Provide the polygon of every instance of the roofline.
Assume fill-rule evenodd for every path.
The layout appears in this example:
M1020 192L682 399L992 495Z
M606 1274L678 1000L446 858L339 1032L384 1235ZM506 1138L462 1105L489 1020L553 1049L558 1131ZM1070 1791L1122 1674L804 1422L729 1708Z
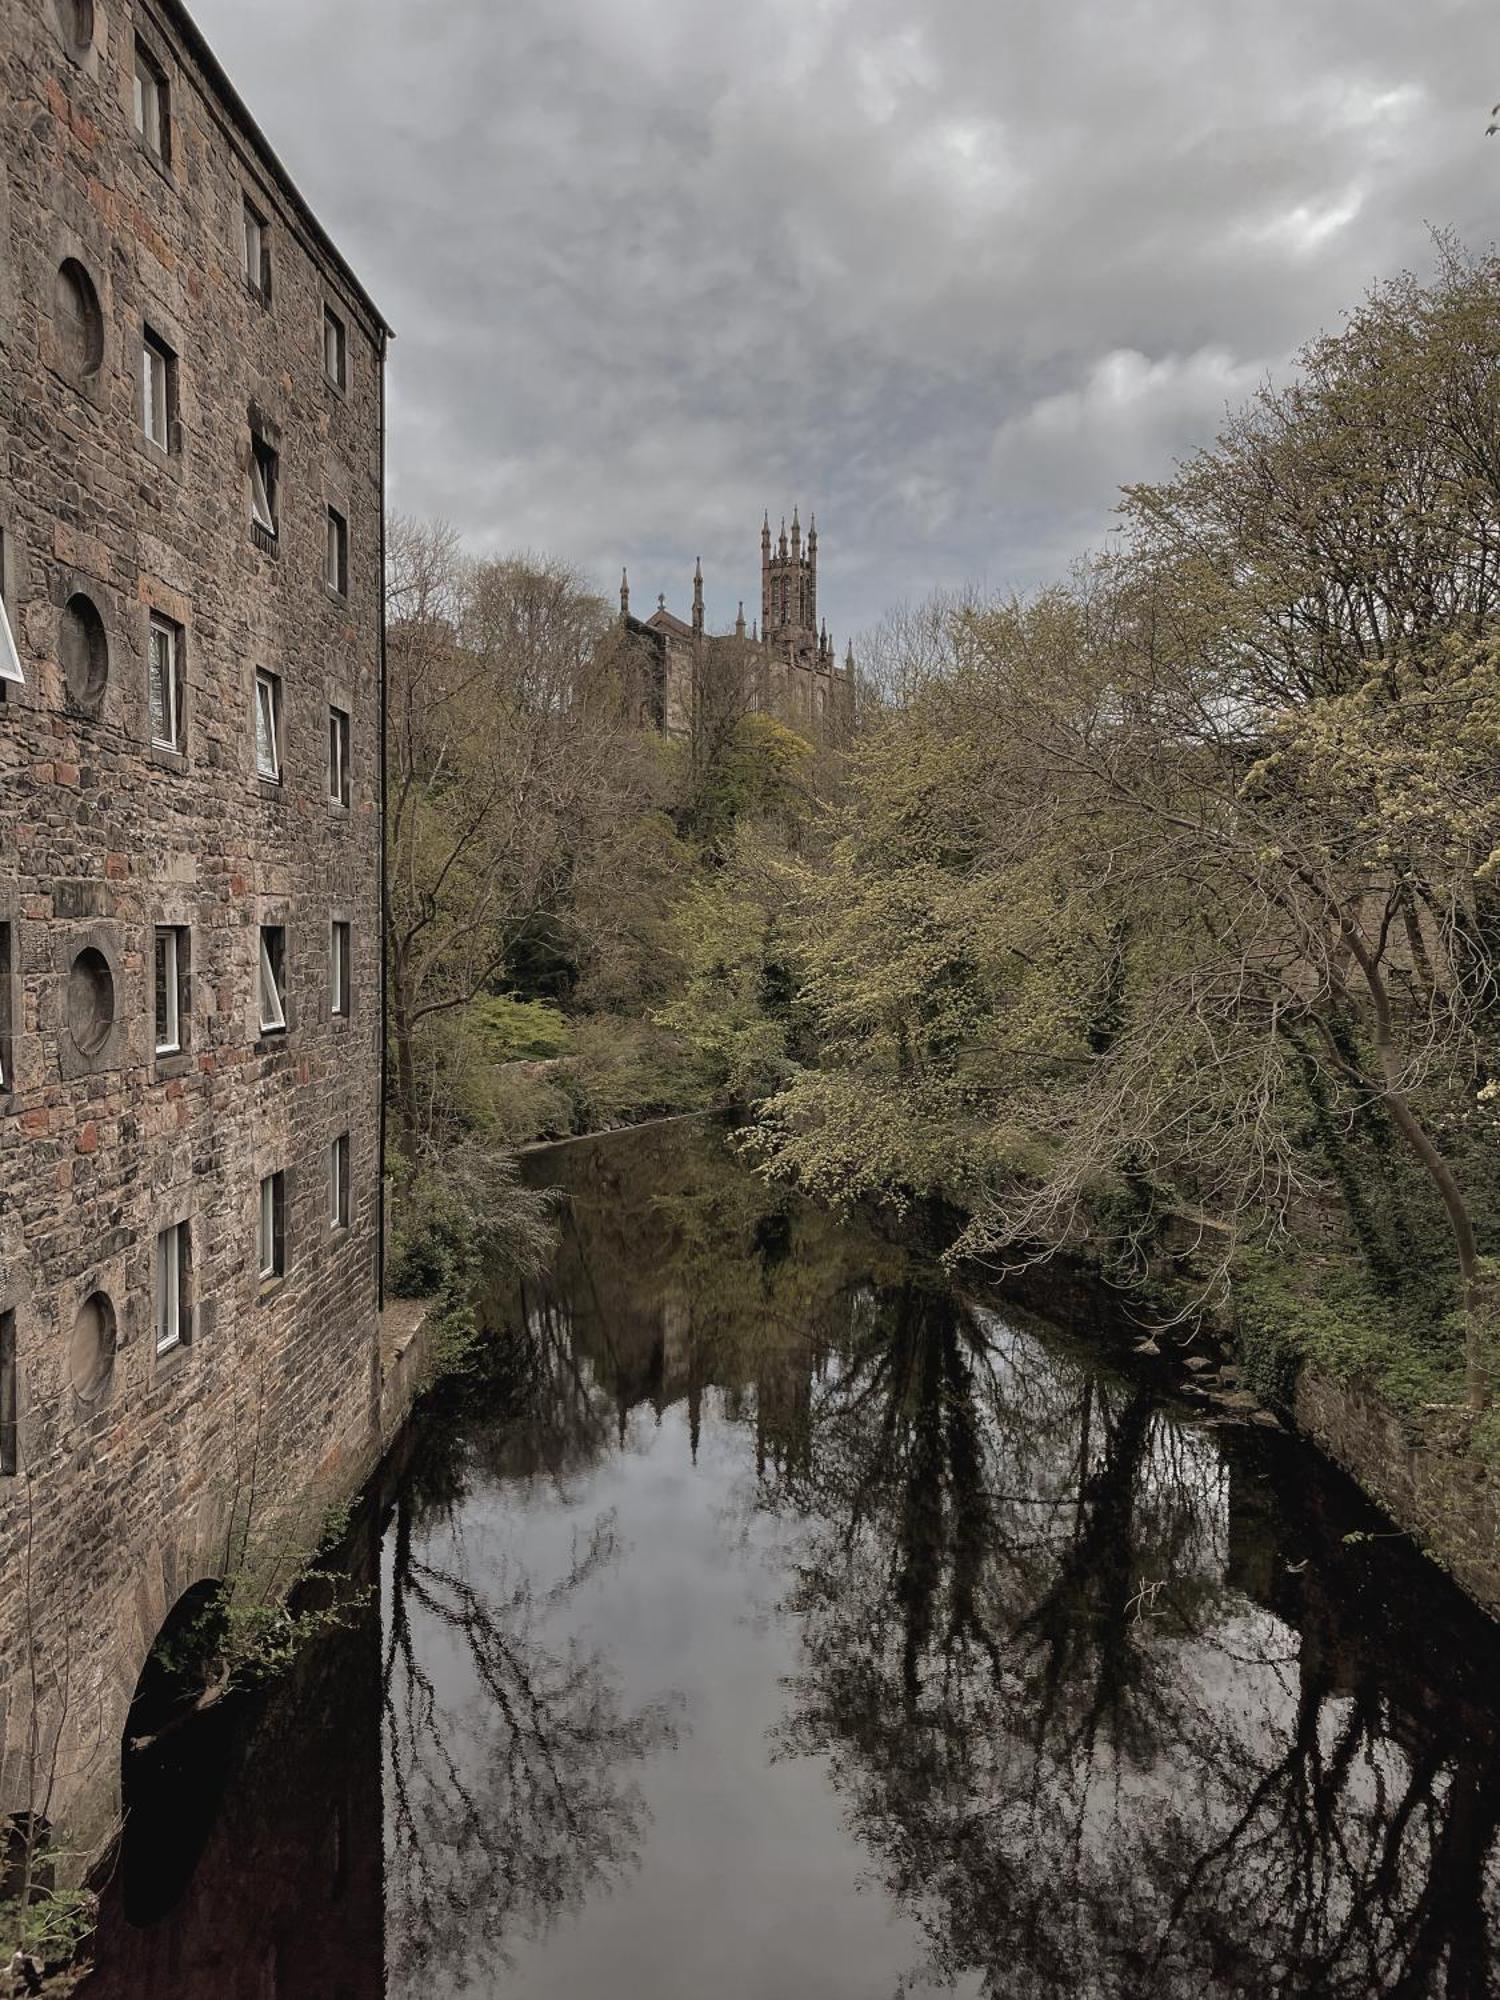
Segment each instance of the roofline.
M156 0L156 4L168 15L198 65L294 210L316 245L334 267L388 342L396 336L390 325L307 202L227 74L183 0Z

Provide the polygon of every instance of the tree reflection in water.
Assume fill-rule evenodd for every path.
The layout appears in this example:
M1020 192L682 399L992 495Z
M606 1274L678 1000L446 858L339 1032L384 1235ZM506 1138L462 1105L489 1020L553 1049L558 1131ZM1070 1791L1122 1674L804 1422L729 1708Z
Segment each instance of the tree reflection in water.
M543 1931L629 1869L644 1832L644 1762L673 1739L671 1701L628 1710L605 1658L557 1638L568 1605L618 1550L604 1519L545 1590L519 1571L484 1496L520 1476L567 1498L631 1433L632 1414L684 1405L693 1454L707 1425L743 1441L743 1503L779 1518L783 1608L800 1638L774 1754L822 1759L873 1877L925 1935L928 1957L909 1976L1004 1996L1478 1996L1500 1990L1496 1632L1396 1541L1345 1545L1346 1530L1379 1526L1346 1484L1297 1444L1259 1431L1206 1428L1150 1381L1126 1378L1057 1334L928 1280L891 1247L762 1187L710 1141L670 1135L576 1148L537 1166L569 1189L567 1231L548 1281L493 1301L489 1371L427 1425L389 1537L385 1681L393 1992L453 1990L505 1946Z
M941 1974L979 1969L995 1995L1475 1995L1494 1992L1497 1907L1493 1852L1500 1798L1492 1717L1461 1687L1424 1690L1377 1633L1373 1650L1339 1643L1340 1606L1320 1601L1316 1564L1341 1565L1334 1550L1312 1556L1301 1592L1302 1633L1231 1583L1235 1467L1209 1432L1187 1429L1145 1389L1092 1374L954 1294L909 1284L877 1300L814 1400L809 1466L769 1483L768 1497L822 1523L789 1601L804 1620L804 1661L782 1749L826 1755L889 1893L921 1915ZM1490 1630L1475 1618L1471 1636L1494 1670Z
M573 1553L564 1573L539 1590L527 1572L462 1511L478 1471L514 1469L517 1434L483 1424L433 1438L398 1497L388 1540L383 1681L386 1831L388 1993L462 1990L492 1972L520 1940L533 1939L627 1873L635 1862L645 1811L634 1768L672 1737L671 1704L627 1710L620 1701L607 1661L548 1629L553 1620L602 1568L616 1559L618 1548L612 1521L600 1518ZM502 1465L476 1463L468 1447L501 1442Z

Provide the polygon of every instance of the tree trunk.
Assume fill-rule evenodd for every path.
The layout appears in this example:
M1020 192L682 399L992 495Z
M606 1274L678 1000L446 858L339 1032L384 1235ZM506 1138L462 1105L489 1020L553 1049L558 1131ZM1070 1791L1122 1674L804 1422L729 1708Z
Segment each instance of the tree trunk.
M411 1019L410 983L404 948L398 943L392 946L390 987L391 1039L394 1048L396 1080L396 1139L399 1150L410 1161L415 1160L418 1129L417 1093Z

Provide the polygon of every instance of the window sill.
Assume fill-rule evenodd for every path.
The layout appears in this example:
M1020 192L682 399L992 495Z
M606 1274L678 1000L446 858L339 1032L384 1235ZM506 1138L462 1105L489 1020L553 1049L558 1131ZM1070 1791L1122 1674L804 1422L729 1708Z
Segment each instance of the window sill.
M279 531L269 531L257 523L252 522L250 532L251 545L258 551L273 560L279 559Z
M254 1047L257 1053L267 1055L275 1054L286 1047L289 1037L289 1028L275 1029L262 1028L258 1032Z
M269 1277L261 1276L258 1281L257 1302L264 1305L271 1301L284 1290L286 1283L286 1273L282 1272Z
M158 767L186 775L190 767L188 757L184 751L169 749L164 746L153 743L149 747L150 760Z
M174 422L172 442L164 447L143 431L137 431L136 443L139 455L157 472L180 484L185 483L186 473L178 427Z
M282 780L268 778L257 771L255 782L261 799L268 802L285 803L285 788Z
M272 293L254 281L246 272L243 277L245 290L260 308L269 314L272 309Z
M348 383L341 383L325 371L324 380L325 386L340 403L348 404L349 396Z
M330 604L342 611L347 612L350 607L350 596L347 590L339 590L329 584L325 577L324 584L325 594Z
M153 1386L168 1382L186 1367L192 1351L192 1340L179 1339L169 1347L157 1349L154 1354L152 1377Z
M156 1052L154 1059L154 1078L159 1082L175 1080L192 1073L194 1065L193 1052L186 1047L169 1052Z
M169 159L164 157L152 147L140 132L135 131L136 151L175 193L179 191L178 181Z

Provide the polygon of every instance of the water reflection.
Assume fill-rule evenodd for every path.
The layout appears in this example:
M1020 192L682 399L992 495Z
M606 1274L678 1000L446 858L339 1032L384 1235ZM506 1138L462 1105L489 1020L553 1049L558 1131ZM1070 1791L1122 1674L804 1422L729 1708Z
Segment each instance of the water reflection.
M386 1831L391 1993L460 1989L504 1963L518 1940L534 1940L628 1870L637 1852L644 1805L631 1769L671 1739L670 1705L665 1701L627 1712L598 1653L553 1638L551 1621L619 1552L613 1522L601 1518L572 1550L566 1569L542 1587L481 1524L466 1523L458 1514L463 1481L436 1498L418 1486L397 1498L390 1552L383 1679L387 1789Z
M599 1449L605 1411L686 1401L696 1444L706 1384L724 1386L724 1417L754 1431L759 1506L809 1526L782 1602L799 1623L801 1656L776 1741L781 1753L823 1758L888 1895L923 1925L928 1979L978 1978L994 1994L1482 1994L1496 1990L1497 1948L1495 1634L1397 1541L1346 1543L1382 1530L1342 1481L1293 1444L1252 1431L1197 1428L1153 1386L1112 1374L1003 1313L913 1277L890 1252L706 1163L693 1149L641 1185L639 1151L605 1146L558 1156L576 1196L554 1282L524 1303L525 1338L573 1382L577 1420L553 1437L575 1453Z
M196 1962L162 1938L208 1939L232 1962L251 1917L236 1843L266 1872L280 1957L273 1992L632 1999L657 1994L1107 1996L1480 1996L1500 1987L1498 1636L1309 1452L1261 1429L1204 1426L1157 1381L1103 1360L1094 1307L1055 1288L1087 1340L1042 1327L1011 1303L963 1296L867 1230L837 1223L744 1175L709 1134L671 1128L537 1156L532 1170L566 1189L564 1235L549 1279L493 1297L484 1369L437 1397L375 1505L382 1537L380 1630L333 1639L253 1732L187 1901L120 1960L163 1977ZM383 1973L345 1903L346 1976L300 1985L296 1941L328 1925L321 1867L330 1797L370 1804L384 1789ZM341 1645L362 1700L333 1722L328 1697ZM303 1856L303 1890L257 1836L276 1799L281 1861ZM378 1926L382 1888L364 1865L346 1892Z

